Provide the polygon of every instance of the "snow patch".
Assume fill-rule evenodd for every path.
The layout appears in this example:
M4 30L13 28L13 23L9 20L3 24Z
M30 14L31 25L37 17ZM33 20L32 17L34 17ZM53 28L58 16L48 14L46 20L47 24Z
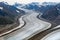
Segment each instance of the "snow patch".
M1 10L3 10L3 7L0 7Z

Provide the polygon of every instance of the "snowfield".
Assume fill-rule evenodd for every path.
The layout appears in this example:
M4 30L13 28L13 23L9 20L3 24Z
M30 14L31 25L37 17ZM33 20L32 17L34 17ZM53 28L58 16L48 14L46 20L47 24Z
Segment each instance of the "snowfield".
M40 40L60 40L60 29L55 31L54 31L50 33ZM60 25L58 26L56 27L59 28L60 26Z

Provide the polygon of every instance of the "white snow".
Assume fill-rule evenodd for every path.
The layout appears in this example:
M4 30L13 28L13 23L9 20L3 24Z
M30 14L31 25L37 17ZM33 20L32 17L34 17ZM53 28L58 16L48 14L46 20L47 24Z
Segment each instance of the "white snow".
M21 12L17 10L16 10L19 14Z
M46 2L55 2L59 3L60 1L60 0L0 0L0 3L2 1L6 2L11 5L15 4L17 1L17 3L26 4L33 2L37 2L41 3Z
M3 10L3 7L0 7L1 10Z
M50 33L41 39L42 40L60 40L60 29L55 31L54 31L51 33ZM60 27L60 25L56 27L56 28ZM54 27L54 29L55 29L55 28Z

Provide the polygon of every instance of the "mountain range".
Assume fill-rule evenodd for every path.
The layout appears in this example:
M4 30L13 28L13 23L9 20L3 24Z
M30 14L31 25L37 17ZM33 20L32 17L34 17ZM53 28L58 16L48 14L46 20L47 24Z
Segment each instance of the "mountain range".
M19 16L24 15L26 13L22 10L18 8L21 8L31 10L35 11L39 13L42 13L41 18L43 18L47 20L52 21L57 22L58 19L59 21L60 15L59 17L60 13L60 3L50 2L42 2L44 3L33 2L28 4L24 4L16 3L13 5L8 5L8 3L6 3L0 2L0 7L3 7L3 10L0 10L1 15L0 13L0 15L5 16L3 17L8 16L7 20L9 18L13 20L14 20ZM38 18L40 18L39 16ZM3 12L2 13L2 11L3 11ZM54 20L55 20L56 21L54 21Z
M53 22L57 24L60 24L59 22L60 20L60 3L52 2L45 2L41 3L35 2L33 2L28 4L22 5L24 4L18 4L18 3L14 5L21 5L19 6L14 6L16 7L20 7L26 9L35 11L39 13L43 13L42 14L39 18L38 16L39 20L41 18L43 18L49 21Z
M22 10L18 9L15 7L11 5L9 5L3 2L0 2L0 22L1 26L3 24L10 24L16 21L17 21L18 17L19 17L25 14L26 13Z

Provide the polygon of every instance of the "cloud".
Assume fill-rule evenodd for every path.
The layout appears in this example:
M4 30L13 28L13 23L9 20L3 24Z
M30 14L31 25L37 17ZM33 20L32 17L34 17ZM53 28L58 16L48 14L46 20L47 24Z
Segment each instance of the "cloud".
M39 3L46 2L60 2L60 0L0 0L0 1L4 1L9 3L10 4L14 4L16 2L20 3L25 4L33 2L41 2Z

